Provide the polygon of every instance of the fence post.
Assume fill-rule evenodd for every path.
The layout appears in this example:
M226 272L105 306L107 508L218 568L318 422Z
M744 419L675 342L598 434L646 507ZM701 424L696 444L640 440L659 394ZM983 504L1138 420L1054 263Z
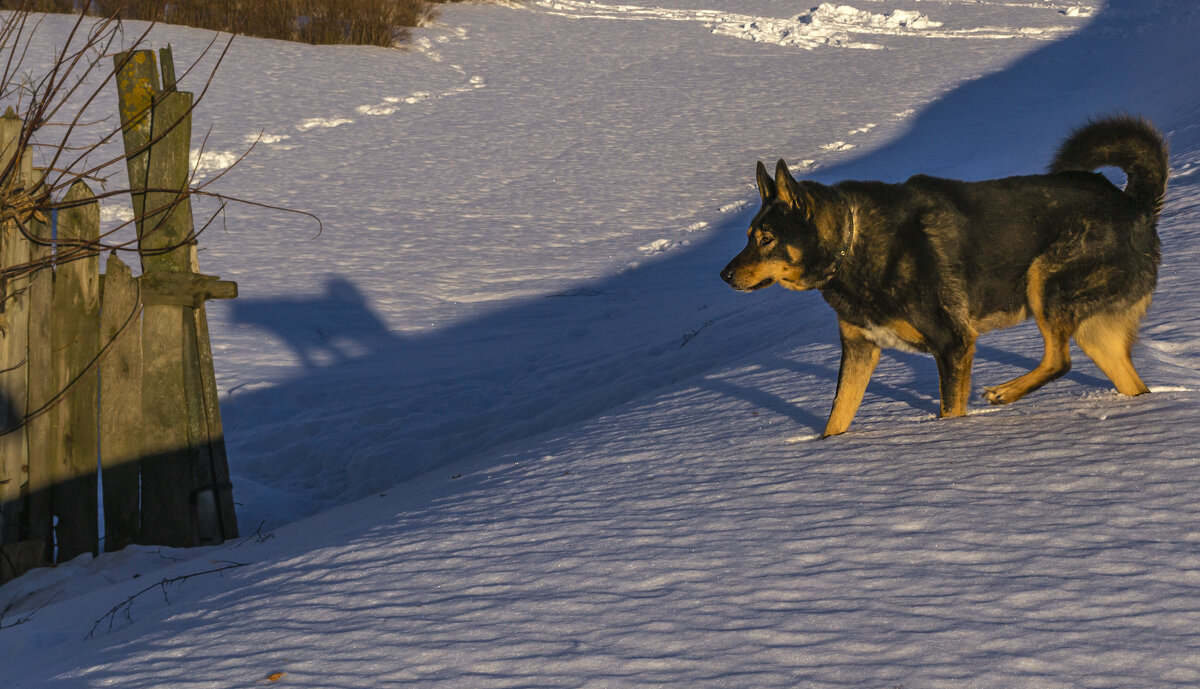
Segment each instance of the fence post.
M192 98L190 93L171 90L153 92L149 100L150 125L147 133L136 118L143 93L157 85L157 76L143 67L154 64L153 53L143 51L117 59L133 76L120 80L123 126L127 115L134 117L125 133L128 154L149 145L144 182L130 181L136 197L140 188L143 203L138 230L143 273L140 279L143 305L143 394L145 457L142 463L142 535L145 542L181 546L218 543L237 534L203 302L218 295L217 283L234 288L226 297L236 296L236 286L199 275L188 185ZM163 82L174 84L173 74L166 74Z
M57 518L58 562L64 562L83 553L98 554L98 509L97 494L98 448L97 413L98 381L94 363L99 351L99 261L95 254L70 261L71 248L99 240L99 207L87 185L78 180L61 201L63 207L58 214L57 255L51 339L53 351L53 377L56 391L65 391L65 396L51 411L62 453L53 471L52 508Z

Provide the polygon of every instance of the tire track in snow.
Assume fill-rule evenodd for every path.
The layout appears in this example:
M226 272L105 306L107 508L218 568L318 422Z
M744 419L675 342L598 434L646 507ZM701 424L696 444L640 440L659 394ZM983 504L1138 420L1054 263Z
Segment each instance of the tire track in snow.
M1043 27L988 26L948 29L943 24L918 11L897 9L882 14L827 2L791 18L773 18L716 10L693 10L631 5L611 5L582 0L534 0L532 5L549 14L575 19L640 21L651 20L691 22L700 23L717 35L811 50L826 46L854 49L884 49L883 45L860 40L855 36L904 36L937 39L987 39L996 40L1018 38L1048 40L1057 38L1078 28L1078 24ZM1065 17L1076 18L1093 16L1095 9L1085 5L1047 6Z

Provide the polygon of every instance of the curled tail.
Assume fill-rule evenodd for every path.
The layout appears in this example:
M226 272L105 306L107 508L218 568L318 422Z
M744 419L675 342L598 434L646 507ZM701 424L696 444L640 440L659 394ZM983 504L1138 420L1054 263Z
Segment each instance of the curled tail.
M1051 172L1074 171L1092 171L1104 166L1114 166L1123 170L1127 177L1125 192L1139 207L1156 214L1161 210L1168 174L1168 151L1166 142L1160 132L1145 119L1126 115L1092 121L1076 130L1061 144L1050 167Z

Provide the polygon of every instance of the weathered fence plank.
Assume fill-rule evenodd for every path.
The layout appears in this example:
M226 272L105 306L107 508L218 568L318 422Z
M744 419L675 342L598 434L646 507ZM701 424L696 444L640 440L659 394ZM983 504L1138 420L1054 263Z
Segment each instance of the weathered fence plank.
M158 271L179 272L199 272L192 214L188 189L191 125L192 93L167 90L155 95L151 108L152 113L151 144L147 175L156 186L145 193L146 214L139 244L144 274Z
M21 498L22 486L27 481L28 451L25 434L21 432L3 432L18 426L24 420L27 398L27 328L28 312L27 277L0 281L0 433L0 498L0 560L11 561L13 547L7 547L21 539L20 518L23 507ZM18 179L23 160L19 160L22 123L10 107L0 121L0 191L6 212L13 211L13 203L22 192L27 180ZM0 267L8 268L21 265L30 259L30 247L22 235L15 219L5 219L0 224Z
M48 266L32 274L29 287L28 364L28 408L30 416L25 429L30 450L30 461L28 465L28 480L25 491L26 508L25 558L18 566L18 572L52 562L52 509L51 504L52 466L56 465L60 443L54 441L55 429L50 415L46 411L56 393L54 379L50 376L52 357L51 324L53 305L54 271ZM45 242L33 244L30 259L34 261L46 260L52 253L51 244ZM35 218L30 222L31 235L48 240L51 234L49 226Z
M62 450L59 464L53 468L52 508L57 518L58 561L62 562L84 553L97 554L99 541L97 492L98 448L97 411L98 381L94 361L99 351L99 259L92 255L85 258L59 263L56 270L54 297L54 315L51 337L54 360L52 368L56 391L65 391L65 398L51 410ZM99 207L86 183L76 182L63 199L64 207L59 213L57 238L60 256L78 242L96 242L99 237Z
M219 530L215 540L235 538L239 535L235 511L219 406L214 364L211 352L211 344L207 322L206 310L202 304L193 311L196 335L196 366L200 377L203 397L211 475L209 490L217 517ZM226 283L234 285L236 297L236 283Z
M191 520L191 500L192 480L183 374L178 350L172 352L164 343L182 344L184 336L183 319L179 307L148 304L143 308L143 387L142 422L144 455L141 466L144 491L141 508L142 535L146 542L180 547L194 545L195 540Z
M139 292L137 283L130 269L114 252L107 259L101 306L101 344L108 347L100 364L100 449L104 512L105 551L115 551L140 540L140 460L143 456L141 426L142 406L142 345Z

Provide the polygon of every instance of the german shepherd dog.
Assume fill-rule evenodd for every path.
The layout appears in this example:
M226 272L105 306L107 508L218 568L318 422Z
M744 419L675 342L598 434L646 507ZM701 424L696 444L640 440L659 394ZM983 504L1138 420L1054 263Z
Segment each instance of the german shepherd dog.
M1032 371L982 392L991 404L1008 404L1066 373L1070 369L1069 338L1073 338L1123 395L1149 392L1131 362L1131 350L1156 285L1160 253L1157 222L1166 187L1169 157L1163 136L1147 121L1127 115L1092 121L1073 132L1059 148L1047 174L968 182L917 175L900 184L848 180L831 186L793 179L784 160L778 161L774 181L759 161L756 181L763 205L750 224L747 245L720 274L736 290L751 292L778 283L791 290L817 289L837 314L842 352L836 395L823 437L846 432L858 408L883 346L932 353L939 372L940 416L955 417L966 414L976 337L982 333L1033 318L1045 342L1042 360ZM1120 167L1128 177L1124 191L1094 171L1102 166Z

